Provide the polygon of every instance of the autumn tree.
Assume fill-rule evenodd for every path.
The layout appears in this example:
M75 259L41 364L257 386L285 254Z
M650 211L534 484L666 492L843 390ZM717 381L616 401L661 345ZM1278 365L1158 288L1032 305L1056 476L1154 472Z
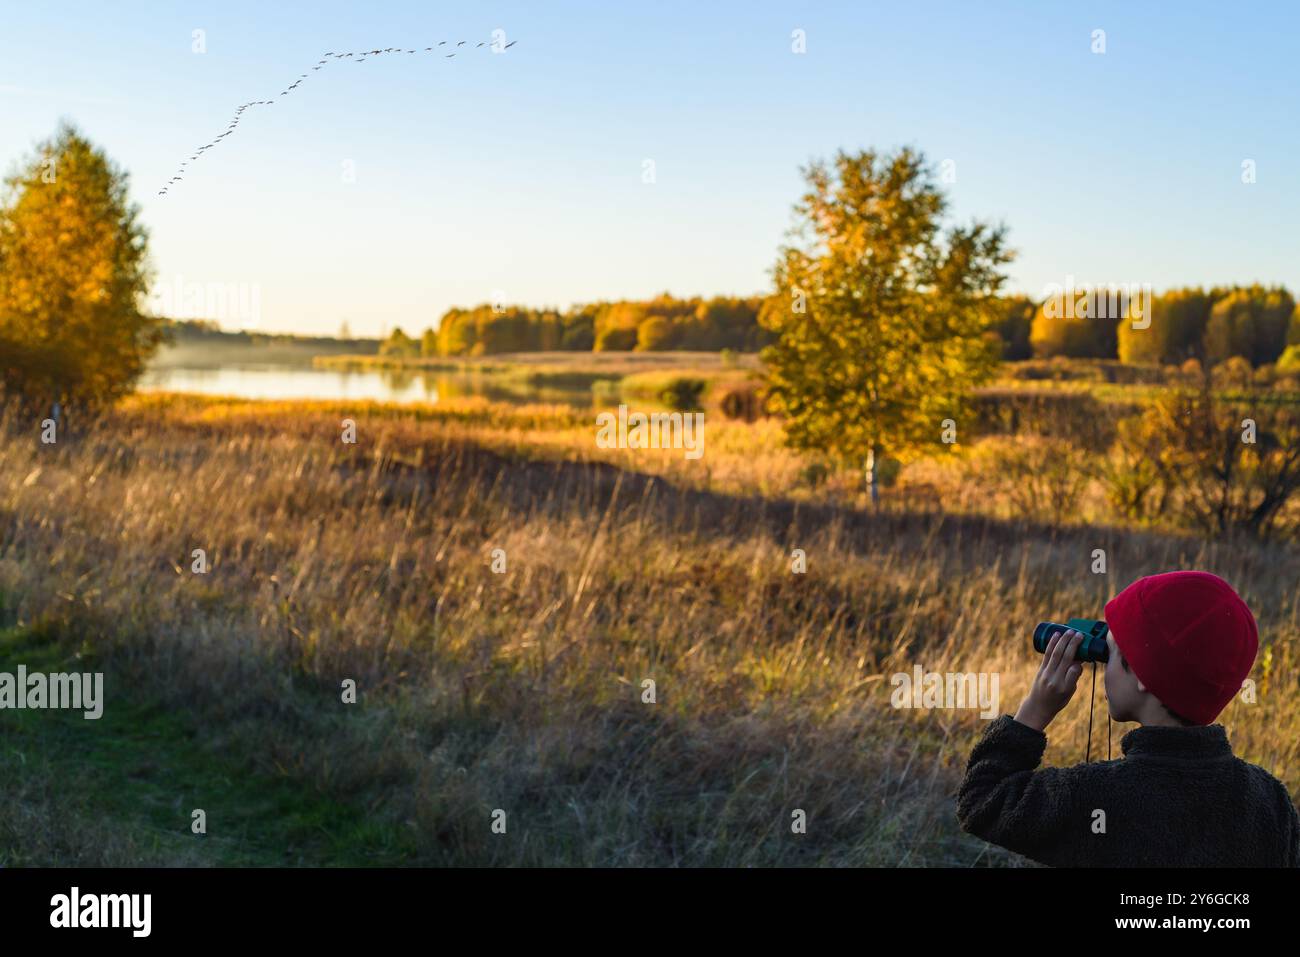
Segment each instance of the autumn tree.
M561 334L560 349L568 351L591 351L594 346L594 323L597 310L596 306L581 306L561 316Z
M1181 363L1190 358L1203 358L1202 340L1214 301L1214 294L1198 288L1172 289L1155 298L1149 325L1134 328L1134 323L1121 323L1118 329L1118 357L1124 363Z
M778 296L785 308L764 308L761 318L777 336L764 353L770 397L785 417L786 438L793 447L821 452L865 468L875 498L879 464L887 457L904 458L943 441L946 420L962 421L967 391L991 374L997 355L984 334L992 322L1011 253L1004 248L1004 229L979 223L942 229L947 203L921 153L905 148L892 155L838 153L832 164L817 161L803 171L809 188L795 208L796 225L773 270Z
M1036 312L1035 302L1024 296L1012 296L1001 299L997 305L991 330L997 337L1003 360L1014 361L1028 359L1033 355L1030 340L1031 325Z
M594 351L630 351L636 345L638 328L648 315L646 303L628 302L609 303L596 314Z
M129 201L127 175L67 123L6 181L6 192L0 204L0 389L34 407L47 408L53 403L89 406L107 403L131 389L162 338L162 321L141 311L149 282L145 231L138 221L138 207Z
M412 358L420 355L420 344L405 333L400 327L396 327L385 340L380 343L378 352L380 356L399 358Z
M662 315L650 317L641 322L637 329L636 351L661 351L671 348L673 333L673 324L671 319Z
M1078 358L1099 358L1112 359L1117 356L1119 328L1129 317L1129 292L1122 289L1080 287L1049 294L1038 308L1031 323L1030 342L1034 354L1040 357L1063 356Z
M1256 366L1276 361L1286 348L1290 319L1297 304L1286 289L1253 287L1235 290L1214 304L1203 336L1206 359L1213 364L1234 356L1243 357Z

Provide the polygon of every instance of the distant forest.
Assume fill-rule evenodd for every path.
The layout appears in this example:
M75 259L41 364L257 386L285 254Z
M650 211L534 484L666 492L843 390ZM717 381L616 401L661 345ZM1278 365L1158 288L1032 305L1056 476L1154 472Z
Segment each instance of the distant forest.
M1127 363L1183 364L1190 360L1213 365L1237 357L1257 366L1273 363L1300 368L1300 312L1292 294L1281 286L1250 286L1172 289L1154 297L1150 328L1136 329L1125 318L1096 318L1104 309L1082 307L1090 292L1077 291L1079 308L1063 319L1058 310L1024 296L1003 297L991 309L988 336L991 346L1006 360L1056 357L1114 359ZM380 354L394 356L473 356L525 351L713 351L725 349L752 353L772 341L763 321L766 310L791 308L786 297L679 299L665 293L647 301L626 300L583 305L564 311L480 305L471 309L452 308L417 340L396 329L380 346Z
M1293 297L1284 287L1255 285L1203 289L1199 287L1171 289L1153 297L1150 327L1135 329L1132 323L1123 318L1094 318L1105 310L1094 306L1085 313L1093 318L1061 318L1058 299L1054 309L1023 296L1006 299L991 331L1001 346L1004 360L1056 357L1114 359L1127 363L1185 364L1190 361L1213 366L1237 358L1257 367L1277 362L1280 367L1300 368L1300 312ZM1078 303L1088 297L1079 293Z
M724 349L753 352L770 342L770 336L759 324L759 313L766 300L761 297L742 298L678 299L666 293L647 301L627 300L580 305L564 311L484 304L470 309L452 308L417 341L396 329L380 348L381 354L403 356L474 356L525 351L716 351Z
M790 308L785 297L676 298L666 293L649 300L625 300L579 305L567 310L490 305L450 309L417 339L397 327L385 340L221 332L214 322L170 322L167 327L176 344L212 343L317 349L323 354L378 354L397 358L475 356L538 351L717 351L756 352L772 340L763 320L765 310ZM1100 309L1071 311L1086 318L1063 318L1057 310L1024 296L1001 297L992 308L987 336L992 347L1007 361L1053 357L1117 359L1125 363L1184 364L1190 360L1215 365L1236 357L1256 367L1276 363L1283 368L1300 368L1300 309L1291 293L1281 286L1251 286L1173 289L1154 296L1151 327L1137 330L1125 319L1095 317Z
M262 347L271 346L316 347L334 352L352 350L371 353L376 351L380 340L372 338L344 336L312 336L289 333L282 334L243 330L230 331L222 329L217 322L209 320L164 320L162 328L166 340L176 346L205 344L238 345Z

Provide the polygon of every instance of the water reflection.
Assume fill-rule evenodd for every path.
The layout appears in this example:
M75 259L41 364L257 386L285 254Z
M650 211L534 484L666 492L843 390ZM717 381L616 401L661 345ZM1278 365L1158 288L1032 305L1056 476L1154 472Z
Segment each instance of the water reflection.
M520 379L486 373L424 372L409 370L344 370L295 367L231 366L208 369L176 367L150 369L139 385L140 391L171 391L265 399L374 400L390 402L436 402L450 398L480 396L490 400L520 404L535 402L561 403L586 408L595 404L592 391L538 387Z

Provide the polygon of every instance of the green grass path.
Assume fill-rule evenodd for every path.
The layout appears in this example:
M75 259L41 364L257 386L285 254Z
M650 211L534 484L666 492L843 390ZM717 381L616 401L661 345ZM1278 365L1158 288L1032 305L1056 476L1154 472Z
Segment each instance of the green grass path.
M252 756L216 752L187 714L169 711L140 691L114 685L111 674L105 674L103 717L86 721L81 711L0 709L0 866L124 865L311 866L399 864L411 858L407 837L399 828L369 821L362 809L336 801L291 778L252 772ZM96 665L18 629L0 630L0 672L15 673L21 663L31 672L94 672ZM207 811L207 834L191 833L191 812L198 807Z

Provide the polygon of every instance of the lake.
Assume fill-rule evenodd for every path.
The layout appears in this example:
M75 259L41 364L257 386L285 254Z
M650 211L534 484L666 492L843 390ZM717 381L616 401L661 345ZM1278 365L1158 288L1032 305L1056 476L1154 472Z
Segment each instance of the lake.
M263 399L371 400L402 403L435 403L448 398L480 396L493 401L521 404L533 402L563 403L584 409L597 403L591 390L538 387L489 373L427 372L328 369L299 365L236 365L211 368L168 366L149 368L138 385L141 392L169 391Z

